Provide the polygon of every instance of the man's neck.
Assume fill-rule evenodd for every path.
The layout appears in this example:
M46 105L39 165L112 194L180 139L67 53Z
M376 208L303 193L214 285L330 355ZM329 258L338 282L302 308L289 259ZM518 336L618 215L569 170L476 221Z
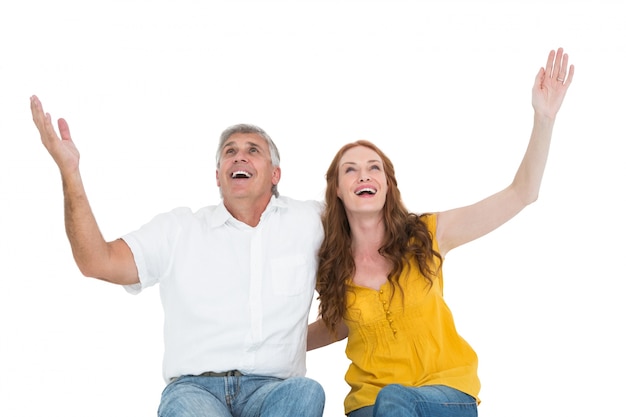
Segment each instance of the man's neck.
M225 207L234 218L252 227L256 227L260 223L261 216L266 209L271 199L271 193L268 197L258 198L252 201L245 199L239 199L228 201L224 200Z

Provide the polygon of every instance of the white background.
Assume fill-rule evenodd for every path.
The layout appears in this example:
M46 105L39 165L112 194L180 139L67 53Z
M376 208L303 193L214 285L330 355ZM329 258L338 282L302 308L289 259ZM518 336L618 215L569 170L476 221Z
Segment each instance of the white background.
M30 115L29 96L36 93L54 118L66 117L82 157L82 171L91 202L105 239L113 239L144 224L156 214L178 206L197 208L218 202L213 160L217 137L224 128L239 121L259 124L276 140L283 158L280 193L297 198L322 199L325 170L341 144L361 138L374 141L393 159L406 205L417 212L442 210L474 202L508 185L522 156L532 126L531 86L550 49L564 46L577 73L558 118L540 200L498 231L450 253L445 264L446 294L461 333L479 353L482 384L480 416L617 415L623 407L624 343L624 179L626 28L618 1L320 1L314 2L122 1L40 1L2 2L0 10L0 413L4 416L155 416L161 392L162 316L157 287L135 297L112 285L82 277L74 264L64 232L61 186L57 168L41 144ZM327 392L326 416L342 416L345 393L343 342L308 355L309 376L322 382Z

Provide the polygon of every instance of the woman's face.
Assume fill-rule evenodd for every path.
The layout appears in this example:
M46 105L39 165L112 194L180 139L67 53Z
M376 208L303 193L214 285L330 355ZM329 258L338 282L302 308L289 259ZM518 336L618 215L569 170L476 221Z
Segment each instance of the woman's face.
M366 146L357 146L346 151L340 160L338 168L338 180L337 195L342 200L348 214L365 213L376 213L381 211L385 203L388 186L382 160L376 152Z

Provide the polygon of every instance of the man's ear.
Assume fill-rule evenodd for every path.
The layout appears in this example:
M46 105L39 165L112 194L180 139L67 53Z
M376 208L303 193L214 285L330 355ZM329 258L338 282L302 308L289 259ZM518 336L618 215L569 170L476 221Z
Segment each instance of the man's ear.
M279 183L281 176L281 168L279 167L274 167L272 175L272 183L273 185L277 185Z

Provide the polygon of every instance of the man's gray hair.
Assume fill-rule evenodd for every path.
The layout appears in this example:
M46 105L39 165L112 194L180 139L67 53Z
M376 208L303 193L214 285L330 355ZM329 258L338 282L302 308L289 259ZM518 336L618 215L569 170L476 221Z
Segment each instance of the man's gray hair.
M274 167L280 167L280 155L277 147L269 135L264 130L257 126L252 124L237 124L227 128L221 133L216 154L216 165L219 170L222 149L227 140L234 134L256 134L263 138L267 142L270 152L271 162ZM273 185L272 190L273 194L277 197L279 196L277 185Z

